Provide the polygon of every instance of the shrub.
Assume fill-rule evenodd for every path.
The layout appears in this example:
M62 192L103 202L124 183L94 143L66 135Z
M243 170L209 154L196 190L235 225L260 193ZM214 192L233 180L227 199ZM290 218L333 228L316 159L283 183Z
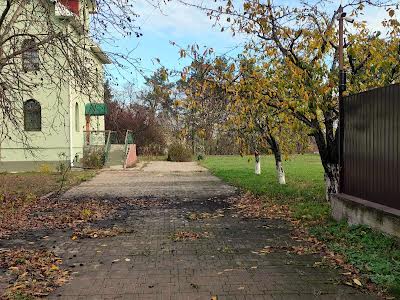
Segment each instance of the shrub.
M52 168L49 164L43 163L45 164L41 164L39 167L39 171L40 173L49 174L52 172Z
M165 151L166 147L167 146L155 143L150 144L145 146L138 146L138 154L142 156L160 156L165 155Z
M97 169L99 169L103 167L105 163L105 154L103 149L101 148L89 148L84 151L84 154L82 159L82 163L84 168Z
M185 162L192 161L192 154L190 150L185 145L178 143L174 143L169 146L168 151L168 161L181 162Z
M58 154L59 160L60 160L56 167L57 172L61 174L63 174L69 171L70 169L69 159L68 159L67 155L63 152Z

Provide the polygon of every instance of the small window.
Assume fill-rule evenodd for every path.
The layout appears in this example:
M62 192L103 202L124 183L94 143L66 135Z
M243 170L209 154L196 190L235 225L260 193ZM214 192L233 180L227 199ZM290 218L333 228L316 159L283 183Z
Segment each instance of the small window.
M75 131L78 132L80 131L80 121L79 106L77 102L75 105Z
M24 51L22 54L22 62L24 71L28 72L29 71L35 71L39 70L40 65L38 48L34 39L25 39L22 44L22 48Z
M25 131L41 131L41 106L39 102L33 99L30 99L24 103L24 127Z
M96 86L99 85L100 85L101 81L101 74L99 70L98 69L97 67L95 70L95 76L96 74L95 82Z

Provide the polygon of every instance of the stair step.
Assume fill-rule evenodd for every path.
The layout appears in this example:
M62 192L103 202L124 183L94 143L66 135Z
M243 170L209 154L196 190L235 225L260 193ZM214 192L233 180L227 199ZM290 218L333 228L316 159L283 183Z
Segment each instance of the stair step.
M119 144L111 144L110 147L110 151L118 150L122 150L122 152L125 148L125 145Z
M106 167L115 166L120 166L124 164L125 150L125 146L123 145L117 144L113 144L111 145L110 146L110 151L109 149L108 159L106 163L105 164Z

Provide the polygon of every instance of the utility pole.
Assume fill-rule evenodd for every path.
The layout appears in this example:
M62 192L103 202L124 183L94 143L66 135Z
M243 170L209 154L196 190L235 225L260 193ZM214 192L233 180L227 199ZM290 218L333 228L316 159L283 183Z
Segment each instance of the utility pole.
M347 13L344 13L342 5L340 5L337 14L337 18L339 22L339 47L338 51L339 59L338 57L339 65L339 128L338 126L339 132L339 179L339 192L342 192L344 182L343 177L344 160L343 159L344 127L345 123L344 116L344 103L343 94L346 89L346 74L344 68L344 21Z

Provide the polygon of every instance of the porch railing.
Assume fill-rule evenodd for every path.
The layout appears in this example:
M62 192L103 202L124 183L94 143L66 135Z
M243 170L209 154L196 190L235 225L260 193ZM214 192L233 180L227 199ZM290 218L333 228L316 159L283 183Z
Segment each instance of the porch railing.
M105 161L109 160L108 159L109 154L111 146L112 143L113 145L113 140L116 140L116 132L114 131L109 130L106 130L102 131L84 131L83 134L84 132L83 139L84 137L83 145L84 143L84 148L93 147L103 148L104 150Z

